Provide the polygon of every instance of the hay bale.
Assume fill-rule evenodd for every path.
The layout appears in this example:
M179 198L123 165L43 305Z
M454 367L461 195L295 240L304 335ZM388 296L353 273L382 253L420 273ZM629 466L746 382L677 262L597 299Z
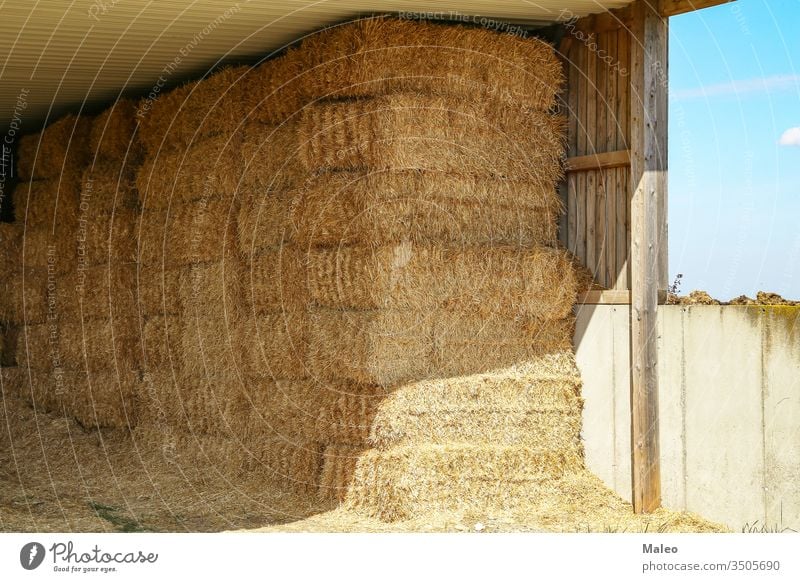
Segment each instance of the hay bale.
M324 450L318 495L320 499L344 502L353 480L359 458L366 450L362 447L337 444L326 446Z
M184 352L181 344L184 329L181 318L173 316L156 316L146 318L141 328L141 337L136 349L141 355L142 370L147 374L174 374L181 373L184 369Z
M510 445L520 445L554 451L572 450L575 454L582 455L582 445L580 440L582 401L580 394L580 377L573 357L566 353L542 357L517 366L488 373L428 380L402 386L379 402L372 416L369 444L380 449L407 445L460 443Z
M353 247L313 250L307 253L308 285L311 300L319 306L355 309L382 309L415 310L442 309L468 314L532 318L551 320L564 318L571 312L576 296L575 276L565 252L541 247L523 250L511 247L491 247L453 248L417 245L405 242L373 248Z
M137 258L137 246L136 235L138 224L138 213L132 209L118 208L111 214L94 214L81 216L73 242L77 259L79 265L86 266L120 263L135 263Z
M180 300L183 311L189 316L198 315L204 315L211 313L234 320L239 318L243 311L243 291L242 287L243 273L241 264L234 258L220 262L200 264L192 264L180 271L182 280L179 285Z
M262 192L279 192L299 185L307 175L301 164L297 123L294 119L276 125L264 124L252 121L242 125L243 138L239 155L243 158L245 165L241 183L254 187Z
M63 273L76 268L77 245L76 240L77 226L57 222L54 227L25 229L22 242L22 265L27 270L48 270L52 272Z
M370 450L362 454L358 459L352 485L347 495L347 505L385 521L400 521L424 514L471 511L512 511L530 503L530 496L546 495L562 476L582 468L582 459L573 453L517 446L494 445L448 444L449 445L401 446L385 451Z
M0 368L13 367L17 366L16 357L16 346L18 339L19 327L17 324L5 322L0 320Z
M389 395L385 388L374 385L360 385L345 381L321 381L313 379L300 380L277 380L266 386L248 381L245 399L251 407L247 426L252 434L268 431L283 435L294 435L315 442L366 447L373 421L381 403Z
M238 366L243 375L250 377L264 377L276 379L301 379L308 376L307 368L309 335L307 314L302 312L286 312L250 317L237 323L234 332L234 345L237 351Z
M539 183L556 182L561 174L565 122L563 118L538 111L531 111L491 101L472 103L458 99L405 94L346 102L322 103L304 109L299 128L301 149L300 158L308 171L381 169L388 170L430 170L487 177L502 177Z
M136 265L111 263L107 265L91 267L74 271L58 278L56 283L58 315L63 321L85 321L89 319L130 318L139 316L136 298Z
M243 300L245 313L249 315L302 310L306 308L309 300L308 284L306 272L306 257L304 252L294 247L287 246L281 248L265 251L252 257L249 262L249 271L244 274Z
M322 457L322 450L319 444L306 441L289 439L278 437L271 439L265 439L252 448L252 452L255 457L256 471L272 473L274 481L290 490L314 495L318 490Z
M25 182L18 185L14 192L18 222L27 228L46 229L52 229L56 223L74 227L77 225L80 199L80 186L78 182L65 178L58 178Z
M139 313L143 316L154 316L177 315L183 312L183 305L182 298L185 294L182 290L181 285L186 282L186 278L182 276L183 267L171 268L165 268L157 264L139 264L137 273L138 283L136 290L138 297L138 305Z
M266 124L279 124L296 117L300 111L310 100L307 88L308 84L304 77L306 72L303 51L290 46L287 51L280 56L270 59L251 69L240 88L233 91L231 97L239 99L248 105L248 111L253 120Z
M428 377L434 355L433 330L433 317L432 313L382 310L346 312L320 309L311 312L309 318L310 339L308 361L310 376L323 379L350 379L360 383L386 386Z
M115 161L128 160L133 163L141 154L141 146L136 137L138 125L136 116L137 106L135 101L128 99L119 99L108 108L94 118L91 126L89 144L91 154L94 158L93 166L101 160L108 161Z
M138 405L136 396L139 385L138 376L134 373L118 374L114 372L103 372L88 374L84 372L59 370L52 372L45 372L21 367L14 370L8 388L17 396L34 406L38 412L48 412L59 416L76 420L84 429L107 428L134 428L138 421Z
M235 252L235 208L231 205L231 201L224 198L206 198L187 204L173 205L169 210L142 212L141 221L136 230L138 238L138 259L142 264L161 265L167 267L221 261L230 253Z
M292 491L300 493L315 493L318 482L321 452L316 444L271 437L267 438L248 439L184 432L165 425L154 426L142 425L136 429L133 438L138 450L150 450L160 452L160 461L179 474L200 469L207 477L221 476L229 489L231 483L240 483L245 479L252 481L260 481L262 488L276 487L281 491Z
M257 187L245 187L242 191L242 197L237 216L237 246L240 253L243 257L250 257L255 254L278 248L297 237L290 229L289 216L292 198L289 192L266 192Z
M14 273L21 269L22 230L18 224L12 223L0 222L0 249L3 249L0 253L0 280L6 281ZM0 296L0 301L2 301L2 296Z
M95 159L90 166L86 168L83 174L80 198L84 210L95 214L110 214L121 208L137 208L139 204L139 193L135 181L137 165L130 160L105 159Z
M248 411L235 377L206 377L191 375L173 374L166 370L146 373L144 379L142 422L154 424L162 423L181 431L196 434L209 434L240 438L245 436L236 429L246 416Z
M224 196L230 201L239 186L244 168L241 133L235 133L207 137L180 148L168 151L162 151L147 158L136 173L136 185L140 193L143 207L149 210L158 209L162 210L178 204L184 204L211 197Z
M180 148L200 139L232 132L247 119L248 106L238 98L242 94L239 88L244 86L249 67L228 67L220 70L201 80L192 82L162 94L155 100L141 100L137 113L140 127L138 136L148 155L159 154L165 150Z
M54 288L50 291L49 287L54 285L55 274L50 274L44 269L24 269L24 275L22 270L4 274L0 279L0 321L4 322L24 325L44 322L50 312L50 304L53 300Z
M17 346L17 360L20 366L45 371L67 370L94 373L114 371L125 373L139 368L139 361L137 349L138 335L138 320L124 319L114 320L94 320L78 323L52 321L44 324L37 324L24 327L19 335Z
M299 85L307 96L307 101L319 98L336 98L411 92L426 95L447 95L473 101L493 99L546 111L552 108L563 81L562 67L553 48L543 40L502 33L476 27L452 26L382 16L363 19L331 27L306 38L293 56L301 58L303 63Z
M549 354L561 353L572 349L573 318L546 322L530 319L515 319L500 317L470 316L444 311L396 311L392 310L340 311L317 309L310 313L309 371L311 376L327 379L345 378L361 383L388 386L425 379L480 373L508 367Z
M249 349L238 343L237 322L228 318L226 314L210 313L206 315L194 313L181 317L180 356L183 361L183 369L202 376L231 376L236 374L244 357L239 352Z
M296 192L290 215L291 228L285 232L301 246L330 246L359 244L384 244L401 241L455 243L470 245L512 244L522 246L554 243L557 237L557 216L562 208L552 184L539 185L529 182L490 179L437 172L389 171L364 173L342 172L320 174L311 178ZM261 215L280 214L265 204ZM239 224L241 233L245 208L241 207Z
M67 115L47 127L41 133L25 135L20 139L17 157L17 169L19 177L24 180L35 179L48 179L79 175L89 156L89 135L91 128L91 118L84 116Z
M433 334L435 345L429 377L447 377L467 375L502 369L549 355L567 353L573 349L574 317L545 322L533 319L512 319L501 317L488 317L463 315L455 313L439 312L433 318Z

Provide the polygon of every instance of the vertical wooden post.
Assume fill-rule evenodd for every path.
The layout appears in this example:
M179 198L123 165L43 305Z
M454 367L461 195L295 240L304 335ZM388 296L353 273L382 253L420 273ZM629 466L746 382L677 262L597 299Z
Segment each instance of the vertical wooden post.
M650 512L658 508L661 502L660 481L656 313L658 301L658 292L664 277L660 272L664 263L660 244L666 218L665 214L667 137L666 112L667 87L666 82L666 49L667 21L659 16L654 1L640 0L633 5L631 32L631 145L631 286L631 403L632 495L634 509L637 513Z

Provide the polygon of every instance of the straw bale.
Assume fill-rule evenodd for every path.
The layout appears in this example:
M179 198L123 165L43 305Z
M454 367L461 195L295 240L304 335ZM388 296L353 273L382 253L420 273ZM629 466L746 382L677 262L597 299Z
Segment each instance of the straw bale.
M139 313L144 316L152 316L177 315L183 312L183 305L182 298L186 295L180 286L187 281L183 275L183 267L171 268L165 268L157 264L139 264L137 273L138 277L138 284L137 288Z
M166 209L177 204L184 204L209 197L226 196L229 200L237 190L244 168L241 134L237 133L205 137L186 146L168 151L161 151L147 158L136 173L136 183L144 208L149 210L158 209Z
M91 154L95 159L94 164L98 164L98 160L109 160L118 161L127 159L133 161L141 155L141 146L136 137L137 127L137 107L135 101L128 99L119 99L108 108L94 118L91 128L89 145Z
M467 375L505 368L544 356L570 352L573 348L574 317L544 322L533 319L513 319L497 317L470 316L441 312L434 317L433 334L436 347L431 362L431 374L442 377Z
M132 435L138 450L160 452L160 465L166 464L172 471L181 475L199 470L203 473L201 483L216 476L222 477L224 494L241 485L243 480L258 481L260 490L277 487L276 494L291 491L313 493L317 488L321 458L321 452L317 444L274 437L269 438L247 439L182 431L166 425L153 426L143 423ZM215 511L217 505L211 504Z
M306 38L296 53L302 60L304 74L300 79L301 87L310 98L363 96L400 92L456 96L465 100L495 99L543 110L552 108L563 81L562 67L552 46L541 40L474 27L456 26L387 17L374 17L334 26Z
M311 312L309 317L310 341L308 358L309 372L314 377L327 379L346 378L362 383L386 386L427 377L430 373L434 353L433 332L434 318L431 313L387 310L361 311L340 311L319 309Z
M56 283L58 315L63 321L77 321L91 319L126 318L139 316L136 300L136 265L111 263L107 265L90 267L73 271L59 278Z
M438 172L390 171L369 173L341 172L320 174L309 179L297 193L290 213L291 227L287 232L301 245L330 246L356 244L383 244L402 241L456 243L471 245L513 244L523 246L554 243L557 238L557 217L560 210L560 203L552 184L538 185L531 182L490 179Z
M21 179L47 179L80 175L89 156L89 135L92 123L91 118L84 116L67 115L45 128L42 132L23 136L19 142L17 170Z
M242 198L237 217L237 246L241 255L245 257L279 247L295 238L295 234L290 230L289 215L292 199L288 192L266 192L257 187L246 187L241 191Z
M54 285L55 274L48 275L47 271L43 269L27 269L23 272L19 271L4 273L0 278L0 321L18 324L44 323L50 311L49 307L52 293L48 293L48 284Z
M283 434L300 436L310 441L365 447L376 414L382 401L389 394L385 388L374 385L361 385L345 381L321 381L314 379L300 380L279 380L259 390L260 394L247 393L247 400L251 405L248 425L253 433L267 429Z
M365 448L346 445L337 445L327 445L324 449L318 496L324 500L335 500L339 502L344 501L352 483L360 455L365 452Z
M75 225L57 222L53 228L26 228L23 237L22 265L25 269L48 270L60 273L76 268L77 246L77 235L78 231Z
M353 247L309 251L307 256L309 293L312 301L321 306L357 309L405 309L422 310L439 308L469 314L535 318L546 320L561 319L571 312L576 296L575 276L569 260L563 251L540 247L522 250L511 247L483 247L461 248L438 247L406 242L373 248Z
M132 209L127 209L119 207L111 214L91 214L82 216L79 222L75 238L77 242L73 240L79 265L87 266L114 263L132 263L136 261L136 234L138 227L138 213Z
M122 374L138 368L138 320L121 318L113 320L93 320L77 323L51 321L47 323L26 326L20 334L17 346L17 360L20 366L38 370L51 371L60 369L78 371L86 370L91 373L119 370Z
M266 251L252 257L249 263L249 272L244 273L243 296L246 314L260 314L274 312L293 311L305 309L309 300L308 285L306 271L306 255L302 250L289 246Z
M76 227L79 213L80 184L76 181L59 177L47 180L40 180L25 182L18 185L15 194L16 210L18 222L25 225L26 229L33 228L52 229L55 222Z
M141 223L137 229L139 262L146 264L163 265L167 267L219 261L235 251L235 209L229 200L219 197L212 197L185 204L173 205L169 210L142 212Z
M564 139L564 119L544 112L523 110L515 106L501 105L491 101L472 103L457 99L403 94L349 102L320 103L304 110L299 127L302 163L310 172L325 169L348 170L367 169L416 170L431 170L488 177L496 176L542 183L556 182L561 174L561 161Z
M237 343L239 339L237 322L230 319L227 313L211 313L207 315L193 313L183 318L181 323L180 356L183 361L183 369L202 376L231 375L237 373L245 357L240 353L248 348Z
M310 99L309 84L306 78L305 52L291 46L284 54L266 61L251 70L242 85L239 97L249 105L248 110L253 119L266 124L279 124L296 117Z
M21 367L16 369L9 386L17 396L30 403L40 412L50 412L57 415L74 419L85 429L113 427L114 428L133 428L138 420L138 405L136 397L139 384L137 375L131 372L120 374L113 372L104 372L88 374L84 372L57 370L49 372L30 370Z
M470 316L438 310L416 311L381 310L359 311L341 311L317 309L310 313L309 371L312 376L327 379L344 378L363 383L387 386L424 379L480 373L507 367L549 354L555 354L571 350L574 318L544 322L533 319L515 319L500 317Z
M574 360L566 354L542 358L495 372L422 381L402 386L380 401L372 418L370 444L383 450L397 445L446 444L450 442L521 445L554 451L571 450L577 454L582 454L580 438L582 401L580 394L580 382ZM566 368L562 375L542 374L542 370L554 365Z
M237 323L233 331L234 335L232 344L236 349L236 356L239 372L250 377L267 377L277 379L301 379L307 376L307 368L309 335L307 315L302 312L285 312L250 317Z
M146 318L141 328L141 338L137 345L137 350L141 355L142 368L145 372L154 374L179 373L184 369L184 352L182 348L183 327L181 318L174 316L156 316Z
M227 319L223 314L190 316L184 319L180 346L185 370L191 370L200 375L239 375L243 377L263 377L279 379L294 379L303 378L307 375L306 368L307 338L305 313L271 314L239 320Z
M0 280L4 280L10 277L12 273L20 270L21 266L22 230L18 223L12 223L0 222L0 255ZM2 296L0 296L0 301L2 301Z
M103 159L95 159L90 166L86 168L83 175L80 198L84 208L89 212L100 214L110 214L121 208L137 208L139 203L139 193L135 180L138 165L131 160Z
M273 476L274 480L293 491L315 494L318 490L322 455L322 451L320 445L306 441L281 438L281 437L259 441L252 451L256 459L255 463L257 468L261 472L270 472Z
M18 339L19 327L17 324L7 322L0 320L0 368L13 367L17 365L16 358L16 347Z
M140 102L137 114L140 124L139 137L148 155L160 154L165 150L179 148L203 138L233 132L247 118L249 107L240 98L249 67L228 67L220 70L201 80L186 84L164 93L154 100L146 99Z
M300 158L301 152L298 137L297 121L291 120L276 125L264 124L252 120L242 126L243 138L239 155L243 158L245 165L242 183L254 187L261 192L279 192L299 185L307 175Z
M219 262L189 265L180 270L181 281L179 285L180 301L182 308L188 316L214 314L231 319L236 319L243 313L243 279L244 275L242 265L233 257Z
M530 502L529 497L544 494L564 475L582 468L582 459L573 452L552 451L521 446L494 445L448 444L449 445L399 446L386 451L369 450L358 458L352 485L347 495L347 505L386 521L399 521L420 515L440 512L509 510Z
M164 423L181 431L241 438L245 436L235 429L249 412L236 378L225 376L206 376L183 374L173 374L167 370L145 373L144 380L142 422L151 424Z

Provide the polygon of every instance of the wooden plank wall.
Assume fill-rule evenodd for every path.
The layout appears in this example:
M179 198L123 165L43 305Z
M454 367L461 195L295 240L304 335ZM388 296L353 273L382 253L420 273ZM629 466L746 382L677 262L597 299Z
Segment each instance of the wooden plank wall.
M569 24L560 45L567 81L563 104L568 116L568 158L576 158L629 150L630 130L630 44L627 10L583 19ZM579 169L570 170L568 160L565 184L561 187L567 210L562 226L561 241L595 274L595 281L606 289L629 290L630 209L629 162L596 169L606 165L604 159L621 159L622 155L583 159Z

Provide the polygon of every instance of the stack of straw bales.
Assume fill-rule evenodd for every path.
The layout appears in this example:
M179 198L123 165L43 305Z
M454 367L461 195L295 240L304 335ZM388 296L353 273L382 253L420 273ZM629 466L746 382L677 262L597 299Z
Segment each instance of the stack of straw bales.
M17 275L6 285L13 288L4 299L3 318L17 326L14 335L14 388L38 408L74 417L86 427L130 427L136 423L135 399L138 388L137 323L134 287L136 273L134 228L137 212L137 195L132 179L138 160L133 103L121 100L97 118L66 116L38 134L24 137L19 146L19 173L25 180L15 192L17 212L15 230L20 231L21 249Z
M230 67L137 105L122 100L92 121L67 117L41 134L49 165L31 165L30 139L22 150L28 183L26 236L20 254L46 277L36 287L42 293L4 307L20 327L15 355L21 370L37 371L17 384L47 408L61 408L88 426L133 426L143 443L164 435L182 446L185 462L202 463L204 447L230 451L232 468L264 471L291 488L347 502L384 519L400 519L426 510L451 510L467 495L479 506L491 498L508 503L581 464L579 382L570 350L576 279L571 262L555 241L564 121L552 113L562 74L552 48L542 42L483 31L378 17L328 29L256 68ZM50 266L37 239L66 228L69 260ZM53 324L44 311L28 321L18 315L50 306L57 315ZM80 145L57 150L81 131ZM48 266L56 284L47 289Z
M139 137L146 153L136 181L143 202L139 235L139 305L142 310L146 424L236 441L249 450L252 442L274 442L278 453L258 455L280 475L327 498L344 498L357 466L391 466L397 451L386 433L379 442L370 430L376 418L415 417L411 411L382 412L401 393L439 392L451 432L443 431L429 454L442 466L471 458L478 466L494 453L500 460L534 454L525 442L508 442L509 451L484 452L488 438L475 428L480 406L469 407L468 400L485 398L495 417L505 416L519 435L539 420L560 435L571 434L578 408L572 359L564 355L555 368L563 372L561 396L574 404L564 415L536 402L514 365L569 352L576 279L566 255L556 247L556 221L560 208L554 187L560 175L563 121L551 113L561 81L561 68L548 44L479 30L377 17L329 29L256 68L228 68L143 104ZM521 387L502 403L490 394L459 395L450 378L514 368L510 379L481 379L481 385L517 381ZM366 485L363 471L352 492L362 506L384 497L380 486ZM579 457L576 438L559 438L571 459ZM404 439L397 447L433 446L428 438ZM398 513L374 508L381 516Z
M282 309L282 300L273 279L282 262L294 265L297 256L280 245L283 222L272 207L258 220L262 199L283 202L282 217L288 214L287 190L303 175L297 166L283 164L297 147L294 124L266 124L250 116L241 92L251 68L226 68L201 81L178 88L143 108L140 137L146 153L136 181L143 200L139 236L139 293L144 322L142 337L144 361L143 426L139 437L146 440L153 427L172 433L179 444L192 435L202 447L230 449L236 467L256 470L293 489L314 490L321 456L319 444L281 430L262 419L279 382L305 378L306 318L302 309ZM185 463L195 458L189 447L183 447ZM245 293L252 274L255 294Z

